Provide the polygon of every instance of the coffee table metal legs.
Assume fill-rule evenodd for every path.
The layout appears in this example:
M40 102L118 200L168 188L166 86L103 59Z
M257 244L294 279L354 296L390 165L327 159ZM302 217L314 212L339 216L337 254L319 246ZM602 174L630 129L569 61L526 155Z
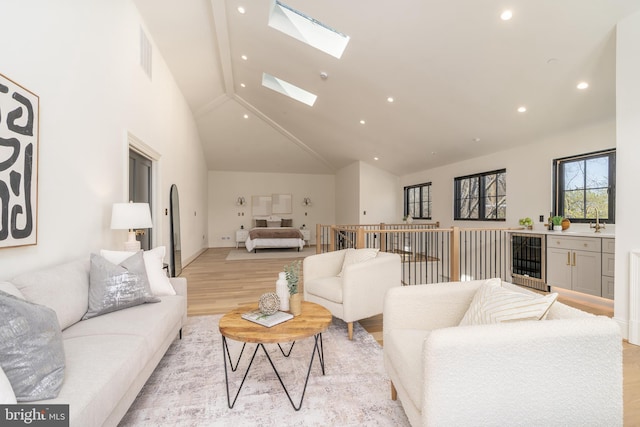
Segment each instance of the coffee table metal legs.
M243 346L234 367L233 362L230 355L226 337L222 336L223 346L223 356L225 371L225 380L228 404L229 408L233 408L239 395L253 363L255 357L259 349L262 348L291 404L296 411L300 410L304 397L313 363L316 353L317 353L323 376L325 374L324 363L324 358L322 340L322 333L314 335L314 347L311 356L306 377L299 404L296 406L290 394L265 347L262 343L257 344L244 375L241 383L232 402L231 400L227 367L227 357L229 360L229 365L234 373L238 367L246 345L246 342ZM285 357L289 356L295 343L294 341L287 354L278 343L281 352Z

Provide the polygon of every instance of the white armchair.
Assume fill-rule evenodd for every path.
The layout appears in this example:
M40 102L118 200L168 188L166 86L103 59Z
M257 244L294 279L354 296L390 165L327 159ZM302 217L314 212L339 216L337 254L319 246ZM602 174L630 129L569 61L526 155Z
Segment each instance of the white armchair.
M412 426L587 426L622 426L622 346L619 326L610 318L592 315L557 302L553 303L545 320L534 320L484 325L458 326L482 281L463 282L408 286L390 289L385 300L383 320L384 360L386 370L391 380L391 399L399 398ZM503 287L526 293L531 292L503 282Z
M346 250L340 250L305 257L303 264L303 290L304 300L319 304L326 308L336 317L341 319L347 323L349 340L353 338L353 322L382 313L385 294L389 288L401 286L401 267L399 255L383 252L379 252L375 258L345 266L341 278L339 274L343 268Z

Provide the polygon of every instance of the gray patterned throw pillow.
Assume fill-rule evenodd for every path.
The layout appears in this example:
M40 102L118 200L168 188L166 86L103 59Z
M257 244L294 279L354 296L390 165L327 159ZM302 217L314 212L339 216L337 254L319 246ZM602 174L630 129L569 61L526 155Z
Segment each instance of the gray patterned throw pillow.
M57 397L64 381L65 358L61 330L55 313L52 309L16 297L0 290L0 364L8 379L18 402L34 401L53 398Z
M87 313L83 316L83 320L145 303L159 302L160 299L152 296L147 278L142 251L140 251L118 264L113 264L98 254L91 254L89 293L89 305Z

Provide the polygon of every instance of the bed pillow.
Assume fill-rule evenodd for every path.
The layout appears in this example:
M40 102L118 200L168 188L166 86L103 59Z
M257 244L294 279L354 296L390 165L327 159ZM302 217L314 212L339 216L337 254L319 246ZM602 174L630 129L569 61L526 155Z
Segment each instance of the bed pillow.
M177 295L163 267L163 261L166 251L165 245L156 247L156 248L142 252L147 276L150 288L151 294L155 296L162 296ZM119 251L101 250L99 254L114 264L119 264L125 259L134 254L136 252Z
M281 222L281 226L284 227L292 227L292 219L282 219Z
M342 268L337 277L342 277L344 270L347 266L369 260L377 257L379 249L375 248L368 248L356 249L350 248L346 250Z
M159 302L160 300L152 296L149 287L142 254L141 250L117 265L96 254L91 254L90 264L89 307L87 312L84 316L83 320L146 303Z
M273 228L276 227L281 227L282 220L267 220L267 227Z
M267 227L267 221L264 219L256 219L255 222L255 227Z
M65 359L62 335L56 312L51 308L23 300L0 290L0 365L10 384L11 393L4 385L0 384L0 402L5 400L12 401L12 393L18 402L38 401L57 397L64 382Z
M459 326L491 324L524 320L541 320L548 312L552 304L556 301L558 294L554 293L546 295L530 294L509 290L501 286L501 279L489 279L476 292L468 309L461 321Z

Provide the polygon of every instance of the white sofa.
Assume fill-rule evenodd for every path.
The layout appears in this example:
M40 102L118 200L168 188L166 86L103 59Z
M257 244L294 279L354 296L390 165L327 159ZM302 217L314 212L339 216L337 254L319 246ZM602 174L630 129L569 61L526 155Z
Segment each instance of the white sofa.
M348 336L351 341L353 334L353 322L382 313L384 296L389 288L401 286L401 265L399 255L385 252L377 252L373 258L358 262L344 264L347 251L360 251L365 252L369 249L358 250L346 249L308 256L303 261L303 290L304 300L319 304L326 308L336 317L346 322L348 326ZM357 260L358 256L352 258Z
M392 382L392 398L399 398L412 426L622 426L622 345L619 327L611 318L588 314L555 301L548 312L546 319L471 326L458 326L483 280L411 286L391 289L386 295L383 319L384 361L386 370ZM502 282L503 287L525 293L530 291Z
M1 290L35 303L50 307L55 311L61 327L65 357L65 375L62 388L57 398L25 403L30 404L69 404L70 427L116 426L122 418L170 345L182 331L187 316L187 284L185 278L170 278L171 283L177 295L159 297L161 302L143 304L80 321L88 306L89 270L89 260L78 260L40 271L20 275L9 282L0 283Z

